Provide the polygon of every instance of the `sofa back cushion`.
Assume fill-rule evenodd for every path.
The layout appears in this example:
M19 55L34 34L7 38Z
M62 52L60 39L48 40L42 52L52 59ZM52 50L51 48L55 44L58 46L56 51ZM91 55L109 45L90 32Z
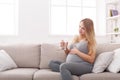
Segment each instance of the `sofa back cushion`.
M0 49L2 49L6 51L12 58L14 60L18 67L34 67L39 68L40 59L39 61L40 57L40 45L32 44L16 44L12 45L0 45Z
M66 55L64 51L59 48L60 47L55 44L52 44L44 43L42 44L41 45L41 55L40 62L40 66L39 66L41 69L46 68L46 69L49 68L48 65L51 60L54 60L65 61L66 57ZM97 56L101 53L105 52L109 52L114 50L115 49L120 48L120 44L109 44L105 43L107 44L97 44L97 53L96 51L97 55Z
M111 44L105 43L107 44L97 44L97 48L96 52L97 56L100 54L104 52L110 52L118 48L120 48L120 44L110 43Z
M40 64L40 68L47 68L45 69L49 68L48 65L51 60L54 60L65 61L66 57L66 55L64 51L59 48L60 47L55 44L51 44L43 43L45 44L41 44L41 58L40 62L41 60Z

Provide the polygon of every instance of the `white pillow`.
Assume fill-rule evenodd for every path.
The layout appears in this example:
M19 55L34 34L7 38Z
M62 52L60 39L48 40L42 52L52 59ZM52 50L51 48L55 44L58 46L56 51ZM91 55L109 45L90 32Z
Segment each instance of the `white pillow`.
M0 71L3 71L14 68L17 68L17 65L16 64L8 54L8 52L7 54L4 50L0 50Z
M115 52L115 53L113 57L113 61L111 63L108 68L108 71L115 73L119 72L120 70L120 48L113 51Z
M95 61L92 72L97 73L103 72L108 66L111 62L112 61L114 52L104 52L99 55L98 56Z

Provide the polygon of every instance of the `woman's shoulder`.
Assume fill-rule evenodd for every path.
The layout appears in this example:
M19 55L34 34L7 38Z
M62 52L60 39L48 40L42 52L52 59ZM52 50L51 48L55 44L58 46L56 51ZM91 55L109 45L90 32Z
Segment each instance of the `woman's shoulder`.
M79 41L79 35L75 35L73 38L72 43L80 42Z

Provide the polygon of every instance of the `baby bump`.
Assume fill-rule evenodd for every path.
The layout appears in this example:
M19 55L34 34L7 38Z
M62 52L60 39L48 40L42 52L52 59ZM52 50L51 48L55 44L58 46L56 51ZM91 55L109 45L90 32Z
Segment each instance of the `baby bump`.
M79 55L72 54L68 54L67 59L66 57L66 62L83 62L85 61L78 56Z

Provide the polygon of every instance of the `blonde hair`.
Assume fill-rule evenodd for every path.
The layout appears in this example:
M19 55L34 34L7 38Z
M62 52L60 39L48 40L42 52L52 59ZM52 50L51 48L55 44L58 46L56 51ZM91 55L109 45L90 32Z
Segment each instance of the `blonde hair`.
M95 38L94 25L92 20L88 18L86 18L80 21L81 23L82 21L85 28L85 35L86 39L88 42L88 47L90 51L93 51L90 53L95 52L96 52L96 42ZM80 35L79 37L78 35L74 37L73 42L74 43L79 42Z

